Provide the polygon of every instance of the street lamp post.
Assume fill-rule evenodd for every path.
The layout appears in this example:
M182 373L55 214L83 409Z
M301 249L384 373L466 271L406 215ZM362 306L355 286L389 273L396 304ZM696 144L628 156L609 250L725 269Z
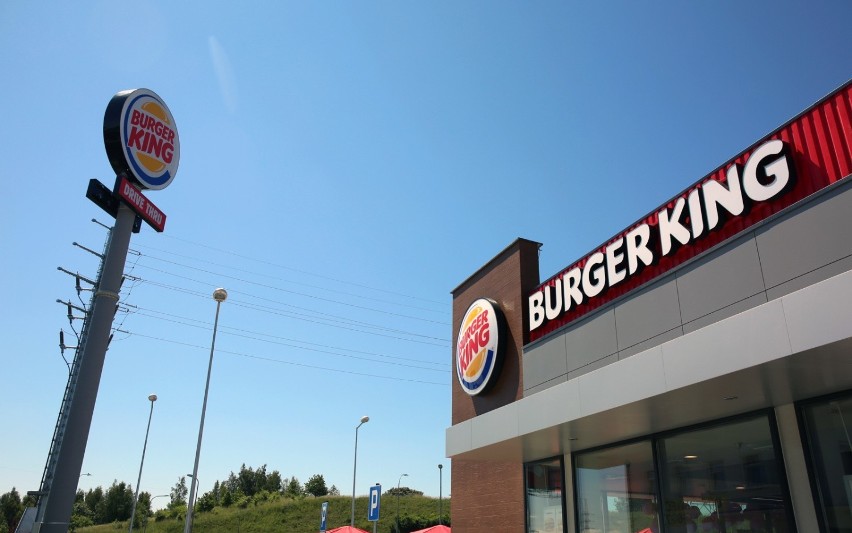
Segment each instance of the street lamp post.
M195 493L197 481L197 473L199 462L202 439L206 410L212 366L216 335L217 331L220 306L227 298L227 291L222 288L217 288L213 293L213 297L216 302L216 309L209 361L205 389L195 457L191 487L188 502L184 533L191 533L192 529L193 513L192 495Z
M157 394L152 394L147 397L150 402L150 408L148 421L145 438L143 446L142 458L140 464L140 466L131 514L129 528L129 533L132 533L139 493L142 471L145 455L153 411L154 403L157 399Z
M150 501L153 508L153 503L154 499L162 497L168 497L171 495L155 495L157 496L152 496ZM143 533L147 532L148 517L146 512L145 522L145 526L143 530Z
M406 473L404 473L399 476L396 495L397 504L396 515L396 527L397 533L399 532L399 507L400 489L401 477L406 477L409 475Z
M438 463L439 475L439 525L442 525L442 471L443 465Z
M190 497L193 501L193 504L192 502L193 508L194 508L197 501L197 494L194 495L190 494L188 500L188 502ZM186 476L194 479L197 477L192 474L186 474ZM198 482L198 487L196 487L196 493L200 486L200 479Z
M359 425L355 429L355 449L354 453L353 476L352 501L351 504L351 518L350 527L354 528L355 512L355 491L356 483L357 461L358 430L361 426L369 421L369 416L361 417Z

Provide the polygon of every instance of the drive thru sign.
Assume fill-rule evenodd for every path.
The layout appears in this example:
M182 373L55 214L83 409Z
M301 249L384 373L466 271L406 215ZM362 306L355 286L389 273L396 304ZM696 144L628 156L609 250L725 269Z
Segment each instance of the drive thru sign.
M371 521L376 522L379 520L380 508L380 503L381 487L380 483L370 487L370 503L368 515L368 520Z

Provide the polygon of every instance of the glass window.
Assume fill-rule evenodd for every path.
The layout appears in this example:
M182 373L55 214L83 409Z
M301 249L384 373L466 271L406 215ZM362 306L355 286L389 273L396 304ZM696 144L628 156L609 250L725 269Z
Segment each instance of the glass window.
M608 533L612 532L627 533L659 533L659 518L657 500L657 487L651 440L626 445L578 454L574 456L577 493L577 517L579 524L578 530L583 533Z
M802 409L806 437L810 454L811 472L818 486L817 497L817 507L825 531L836 532L852 532L852 441L849 436L852 431L852 394L843 397L806 404Z
M587 533L788 533L794 530L785 476L772 421L767 414L759 414L717 424L663 434L642 441L574 454L577 532Z
M562 502L563 488L563 471L561 459L557 458L525 465L527 525L527 532L532 533L560 533L564 531L564 514Z
M727 532L778 533L792 531L788 515L786 483L776 450L768 417L760 416L754 418L737 420L727 424L691 430L658 439L665 527L667 533Z

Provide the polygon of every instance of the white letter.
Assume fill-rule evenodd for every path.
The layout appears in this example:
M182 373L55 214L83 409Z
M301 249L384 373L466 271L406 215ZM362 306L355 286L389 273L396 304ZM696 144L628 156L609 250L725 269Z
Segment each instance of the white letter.
M543 303L544 296L541 290L532 294L528 299L529 307L530 331L532 331L542 325L544 318L544 310L542 305Z
M554 286L548 286L544 287L545 313L547 319L552 320L559 316L562 310L562 279L556 279Z
M650 229L648 225L643 223L626 234L628 267L628 273L631 275L635 273L639 267L637 259L641 260L643 264L647 266L652 264L653 260L653 254L648 247L650 236Z
M588 259L583 269L583 291L587 297L591 298L597 295L604 289L606 280L602 279L601 272L605 272L605 268L601 266L593 268L594 265L602 265L604 262L604 254L595 251ZM597 282L593 284L590 276L594 274L594 281Z
M740 186L739 175L737 165L732 165L727 172L728 189L715 180L711 180L704 184L703 193L708 224L708 231L713 229L719 224L719 217L717 205L721 205L726 211L735 216L742 214L744 210L744 203Z
M756 149L745 164L743 175L743 189L749 198L755 201L764 201L773 197L783 190L791 177L786 155L783 155L776 160L766 165L765 170L767 176L774 176L775 178L772 182L765 185L758 180L757 169L767 157L782 153L784 149L784 143L780 140L771 140Z
M702 214L700 196L700 188L696 188L689 193L687 200L689 209L692 231L693 240L703 233L704 229L704 220Z
M572 299L577 305L583 304L584 296L579 288L581 280L581 270L575 267L563 276L563 289L564 295L563 299L565 312L570 311Z
M617 267L624 261L624 255L616 252L624 245L624 241L623 237L606 247L607 282L609 287L611 287L622 281L626 276L626 272L623 270L618 270Z
M671 239L673 237L681 244L685 244L689 242L690 236L690 231L679 222L685 203L684 198L678 198L675 202L671 218L668 216L668 209L663 209L658 213L662 255L666 255L672 250Z

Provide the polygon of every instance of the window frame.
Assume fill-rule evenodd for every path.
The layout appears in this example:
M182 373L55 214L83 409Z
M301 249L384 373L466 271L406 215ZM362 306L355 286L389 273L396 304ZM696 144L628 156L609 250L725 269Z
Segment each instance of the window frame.
M547 463L554 461L558 461L559 465L559 471L561 478L561 493L560 502L562 517L562 533L567 533L568 523L569 518L567 514L565 462L564 455L557 455L523 463L523 475L524 513L524 529L525 533L529 533L530 529L529 518L529 500L527 468L536 464Z
M798 531L795 519L784 457L774 408L770 407L679 427L571 452L572 482L573 527L578 530L580 518L579 514L577 478L576 470L577 456L602 450L643 442L650 442L651 446L653 467L657 482L655 489L655 496L660 505L658 512L662 528L665 528L666 504L663 498L665 485L670 481L664 477L660 467L662 451L659 443L667 438L697 430L709 429L751 419L766 418L769 426L770 436L775 454L775 466L778 473L778 480L782 494L785 499L785 515L793 533ZM813 474L809 465L809 475ZM567 505L563 497L563 506Z

